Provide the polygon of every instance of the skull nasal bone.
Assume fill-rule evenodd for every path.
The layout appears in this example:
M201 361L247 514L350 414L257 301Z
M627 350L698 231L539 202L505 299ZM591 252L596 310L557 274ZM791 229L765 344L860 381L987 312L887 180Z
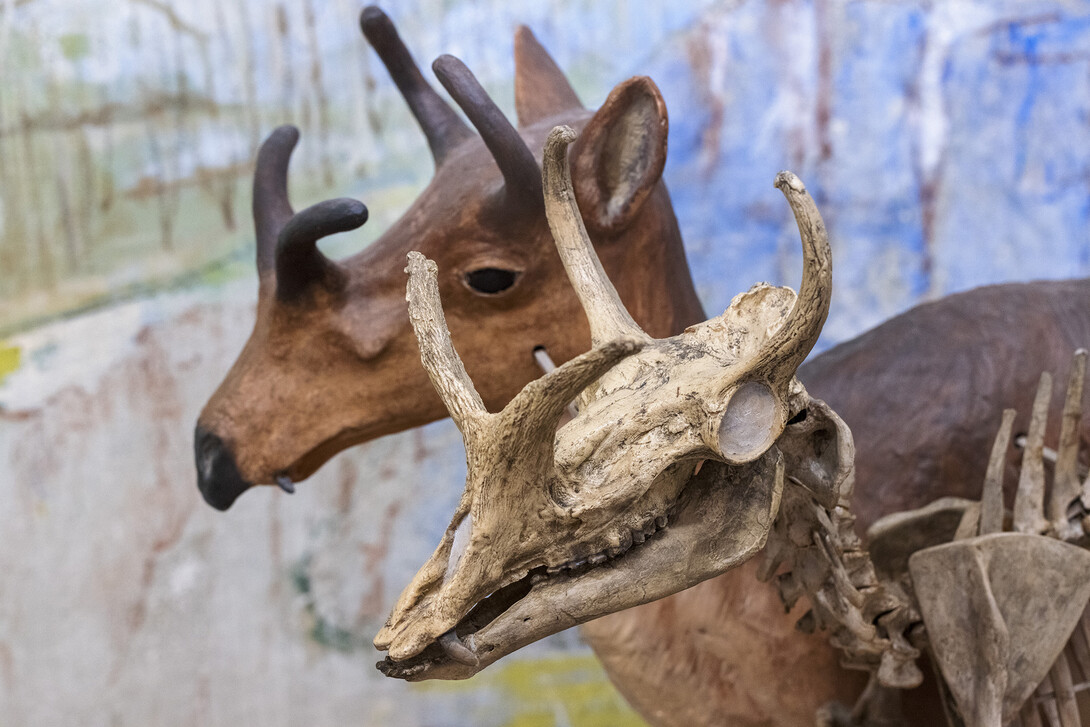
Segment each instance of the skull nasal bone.
M453 575L462 556L465 552L469 544L472 530L472 513L467 513L458 526L455 531L444 577L444 582L449 582Z

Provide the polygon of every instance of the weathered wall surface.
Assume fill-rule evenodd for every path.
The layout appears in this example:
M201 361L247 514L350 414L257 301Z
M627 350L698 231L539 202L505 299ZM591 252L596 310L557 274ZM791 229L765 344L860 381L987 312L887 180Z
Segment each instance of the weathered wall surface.
M250 493L225 514L205 506L193 484L191 430L198 412L239 349L251 326L250 285L235 285L209 301L204 293L165 296L42 328L15 340L33 355L5 389L0 456L9 474L0 480L0 529L7 544L0 551L0 710L3 724L64 725L479 725L550 724L557 713L577 724L621 724L632 717L584 646L571 634L467 684L423 687L385 679L373 667L378 655L369 644L401 588L433 547L456 502L465 467L457 431L447 422L361 447L334 461L290 498L269 487Z
M381 678L369 642L400 589L437 542L459 493L464 466L458 432L447 422L375 442L336 457L291 498L268 488L246 494L227 514L205 507L195 488L190 435L197 414L249 334L254 288L246 180L255 142L277 123L297 122L305 135L292 174L298 205L335 193L359 196L373 211L365 232L333 241L332 251L351 251L375 237L408 203L430 171L425 144L354 26L357 8L350 3L128 3L105 15L99 3L0 2L0 270L0 377L0 600L0 723L43 725L637 725L575 634L563 634L462 684L416 686ZM672 114L667 176L700 293L711 311L757 280L798 284L797 236L771 179L781 167L796 170L818 198L833 238L837 289L822 346L841 340L926 297L999 280L1088 275L1090 259L1090 3L700 2L505 4L416 0L388 8L423 64L442 51L462 56L507 110L511 107L510 32L518 21L530 24L592 106L614 83L639 72L655 78ZM62 320L31 322L90 303L100 307Z

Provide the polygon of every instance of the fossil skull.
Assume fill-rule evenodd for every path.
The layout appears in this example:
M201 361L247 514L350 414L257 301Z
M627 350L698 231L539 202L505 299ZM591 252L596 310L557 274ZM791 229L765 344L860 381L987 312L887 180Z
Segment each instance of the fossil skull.
M390 654L378 667L388 675L409 679L464 678L530 642L587 620L666 596L738 565L761 548L776 515L787 463L796 465L788 475L821 498L833 497L851 470L851 437L842 423L826 406L815 406L793 374L815 343L827 314L831 287L831 256L823 222L800 180L787 172L775 180L794 212L803 241L804 275L800 293L760 283L737 297L721 315L667 339L653 339L638 327L622 304L589 243L573 196L566 152L576 135L566 127L557 127L546 144L543 172L546 210L561 259L590 321L593 349L530 383L498 414L486 410L450 341L436 283L436 265L418 253L409 253L407 299L424 366L464 437L468 468L465 491L441 543L402 594L374 645ZM575 398L579 415L557 430L562 413ZM804 434L784 430L810 408Z

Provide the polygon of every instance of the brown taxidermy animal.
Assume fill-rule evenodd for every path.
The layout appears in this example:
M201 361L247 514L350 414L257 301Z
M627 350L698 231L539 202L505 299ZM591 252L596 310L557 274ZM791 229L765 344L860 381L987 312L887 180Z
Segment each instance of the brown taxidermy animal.
M527 28L519 29L515 38L517 129L511 125L460 61L447 55L434 63L436 74L481 134L473 133L423 79L389 19L377 8L367 8L360 19L363 30L391 72L428 139L437 168L433 179L404 215L367 249L342 262L327 260L314 244L320 237L362 225L367 211L349 199L322 203L293 216L287 197L286 168L298 134L288 126L274 131L259 152L254 189L260 287L255 328L238 360L199 416L194 442L199 486L208 504L224 510L253 483L279 483L289 489L342 448L447 416L422 368L403 299L405 253L416 249L437 262L452 335L487 407L498 410L538 371L531 352L541 346L564 361L589 347L589 328L558 258L545 218L539 161L546 134L559 122L581 129L581 140L571 152L577 195L601 259L627 306L651 335L666 336L703 316L691 279L671 205L662 180L668 126L664 101L651 79L635 77L617 86L597 113L585 110L564 77Z
M590 348L588 323L564 273L545 220L537 164L547 132L561 122L581 131L570 158L577 199L599 258L633 319L653 337L668 337L706 318L694 291L672 208L660 177L666 153L666 109L651 80L637 77L617 86L597 113L585 111L559 69L525 27L515 37L517 133L453 59L437 60L436 73L482 135L474 135L426 83L388 20L377 8L367 8L360 21L424 130L437 165L435 177L403 217L366 250L342 262L327 261L312 245L317 237L363 223L362 207L341 201L293 217L286 193L287 161L296 136L290 128L276 131L259 153L254 198L260 284L257 322L247 346L198 419L194 446L199 486L208 503L223 510L254 483L294 485L343 448L448 415L423 369L404 305L404 255L418 249L437 262L451 336L488 410L497 411L539 373L531 352L541 345L560 363ZM992 286L922 305L804 364L797 375L813 395L826 400L854 431L858 453L853 503L863 529L881 514L921 506L942 495L978 496L995 427L1006 406L1028 413L1027 390L1041 370L1064 371L1072 349L1090 344L1090 281L1066 281ZM821 635L804 635L793 627L799 613L785 614L774 589L756 581L756 560L668 598L592 621L582 629L616 686L646 719L657 725L796 725L812 723L815 710L833 698L850 705L863 686L863 675L838 668L838 654ZM923 713L914 722L938 725L937 712ZM521 162L532 149L533 170Z

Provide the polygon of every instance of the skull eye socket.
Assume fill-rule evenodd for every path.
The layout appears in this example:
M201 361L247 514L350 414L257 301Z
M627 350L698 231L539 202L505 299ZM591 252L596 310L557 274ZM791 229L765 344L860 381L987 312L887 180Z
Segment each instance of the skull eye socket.
M472 290L485 295L496 295L510 288L515 283L520 273L516 271L490 267L473 270L464 275L465 284Z
M807 409L803 408L796 414L787 421L786 424L788 426L801 423L807 420L809 413Z
M765 383L749 382L739 387L731 397L719 425L718 440L720 453L729 463L740 464L752 461L767 451L782 430L781 418L777 398Z

